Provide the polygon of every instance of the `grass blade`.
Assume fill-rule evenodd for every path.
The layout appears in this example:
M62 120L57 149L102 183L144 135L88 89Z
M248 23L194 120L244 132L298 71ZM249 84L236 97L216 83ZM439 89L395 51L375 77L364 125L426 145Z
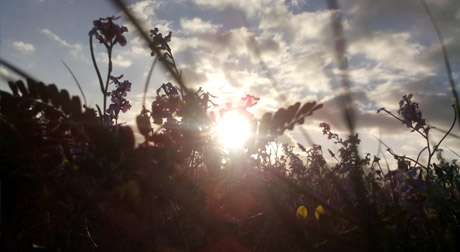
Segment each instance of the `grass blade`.
M142 103L142 107L145 108L146 96L150 82L152 74L158 60L158 57L154 57L156 58L154 59L148 73L144 87L143 98Z
M421 3L432 24L435 31L441 47L443 57L447 75L449 80L450 85L452 94L455 102L455 107L458 119L459 117L460 119L460 102L458 93L456 89L456 84L454 80L451 66L444 40L442 34L432 13L428 5L425 0L420 0ZM460 121L459 119L458 123L459 129L460 127Z
M71 69L62 59L61 61L62 63L69 72L71 75L81 94L84 101L85 106L87 106L87 100L85 95L83 91L80 83Z
M171 74L174 79L186 93L190 93L185 84L179 72L175 71L175 69L170 65L166 63L167 61L160 51L157 47L153 46L154 44L150 37L148 33L142 26L139 20L129 9L126 4L123 0L110 0L117 8L121 9L127 18L134 26L141 36L141 37L149 46L153 50L155 55L160 58L159 60L164 68Z

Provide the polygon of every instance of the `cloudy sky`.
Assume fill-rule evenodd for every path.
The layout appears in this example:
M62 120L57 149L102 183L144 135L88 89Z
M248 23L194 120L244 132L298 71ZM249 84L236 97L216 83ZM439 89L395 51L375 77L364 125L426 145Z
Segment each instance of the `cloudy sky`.
M334 58L334 46L331 28L331 15L324 0L130 0L129 5L147 27L158 27L162 33L173 32L171 47L189 86L202 87L223 100L250 94L260 97L260 103L254 109L257 115L266 111L273 111L280 106L299 101L317 100L325 104L324 109L320 111L303 126L316 143L325 143L317 124L321 121L326 121L339 131L345 130L339 106L341 86ZM376 153L378 146L375 136L380 136L397 152L412 155L420 150L424 140L387 117L375 112L380 106L395 110L402 94L412 93L420 103L425 116L432 125L447 129L453 117L451 96L439 44L431 23L418 0L339 0L344 14L344 26L348 47L349 70L352 83L352 92L357 112L358 131L363 139L365 151ZM62 64L63 60L71 67L82 84L90 105L100 103L101 97L95 73L90 62L88 39L88 33L95 18L121 14L106 0L1 0L0 5L0 56L14 63L44 82L57 84L77 95L78 90ZM124 74L134 85L130 95L133 105L132 112L123 116L122 120L131 124L140 107L143 86L152 57L129 25L128 45L114 49L114 74ZM455 77L459 83L460 63L460 0L429 0L428 3L442 31L454 69ZM160 69L155 70L151 89L168 80ZM451 137L447 144L453 150L460 151L460 140ZM305 142L298 130L289 135L300 142ZM102 65L105 61L102 48L98 47L97 57ZM0 67L2 74L12 74ZM5 84L0 82L0 88L5 88ZM439 139L439 135L435 134L433 140ZM460 134L457 126L454 134Z

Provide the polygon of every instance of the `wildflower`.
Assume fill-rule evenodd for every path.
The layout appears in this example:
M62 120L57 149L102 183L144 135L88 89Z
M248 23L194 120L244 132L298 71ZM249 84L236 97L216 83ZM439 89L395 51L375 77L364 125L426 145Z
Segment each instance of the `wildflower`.
M150 35L152 39L153 45L155 47L160 50L165 50L169 52L171 52L171 50L168 44L171 40L172 32L169 32L167 36L163 37L162 33L160 33L158 28L155 27L153 30L150 30ZM153 50L151 54L153 57L154 53Z
M315 208L315 212L314 214L316 219L319 220L322 214L323 215L325 214L325 210L323 206L322 205L318 205L316 209Z
M306 219L308 216L308 209L303 205L302 205L298 207L296 211L296 216L300 219Z
M122 46L126 45L127 41L123 33L128 31L127 27L118 25L112 21L116 20L120 18L112 16L113 17L99 18L98 20L94 20L93 23L94 27L91 30L89 34L95 36L98 40L101 43L108 47L114 47L112 46L118 43Z
M111 102L112 102L107 110L108 114L114 119L116 120L120 111L124 113L128 111L131 107L130 102L126 98L127 94L130 90L132 85L130 81L126 80L122 81L123 75L118 76L120 77L110 76L111 84L115 84L115 89L109 93L111 97Z
M408 95L404 95L402 98L399 103L399 107L398 114L402 116L403 122L408 127L413 127L415 131L416 130L422 129L427 130L426 122L424 118L422 117L422 113L419 107L419 104L415 102L411 101L411 100L413 96L414 95L410 94Z

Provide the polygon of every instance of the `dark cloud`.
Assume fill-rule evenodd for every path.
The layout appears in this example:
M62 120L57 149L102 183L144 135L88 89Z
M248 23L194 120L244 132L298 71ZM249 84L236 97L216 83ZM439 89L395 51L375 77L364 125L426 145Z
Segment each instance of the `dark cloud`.
M400 98L405 94L414 94L414 100L419 103L425 118L433 125L446 128L451 124L453 117L452 107L453 101L453 97L446 82L435 78L431 77L401 85L388 85L379 87L373 96L375 97L379 97L379 105L388 106L392 104L396 105Z
M181 68L181 72L184 80L186 84L190 87L199 87L199 86L204 84L207 80L207 78L205 74L201 73L198 72L196 68L188 67L184 67L186 68Z
M352 92L353 103L356 121L356 125L359 131L371 128L379 128L385 133L400 133L406 128L401 123L383 114L377 114L377 107L375 103L369 99L368 95L364 91ZM346 131L347 129L344 119L343 109L343 104L345 104L345 95L337 95L323 101L322 100L323 108L315 113L312 117L312 120L326 122L332 125L336 129L340 131Z

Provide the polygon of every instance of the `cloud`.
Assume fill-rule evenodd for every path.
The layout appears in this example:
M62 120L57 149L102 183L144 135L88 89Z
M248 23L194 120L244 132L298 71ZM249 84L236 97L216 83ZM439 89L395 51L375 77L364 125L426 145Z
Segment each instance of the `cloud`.
M269 2L262 0L194 0L194 3L202 7L205 7L220 10L220 11L225 10L229 8L233 8L241 10L245 13L250 17L256 15L263 7L267 7L267 5L263 5L263 2Z
M206 82L208 80L206 74L197 70L196 68L188 67L184 67L180 69L184 80L189 86L195 86L193 87L199 86Z
M403 71L404 76L411 75L421 75L419 74L429 75L433 73L431 68L424 63L421 56L426 47L415 41L413 41L410 34L406 32L394 33L385 33L379 32L370 38L352 43L349 48L349 53L356 56L364 56L366 59L385 66L397 71Z
M398 107L398 102L403 95L408 94L414 94L414 101L418 102L425 118L426 118L428 123L443 128L448 128L453 119L453 111L451 107L453 103L453 99L447 84L433 77L427 77L422 79L398 85L393 85L390 83L380 85L373 90L368 94L370 99L374 100L378 107L385 107L396 111Z
M63 39L56 34L50 30L45 28L40 31L41 33L45 35L50 39L56 42L62 47L68 49L71 55L77 58L79 58L79 57L84 59L84 57L82 53L82 48L81 44L77 43L71 43Z
M133 63L131 59L127 57L123 54L112 55L112 62L113 66L122 68L126 68L130 67ZM108 61L107 54L103 52L99 52L96 57L97 61L97 62L101 62L105 64L108 64Z
M163 3L162 1L146 0L142 0L135 3L129 5L128 7L138 19L141 23L146 29L150 29L154 26L159 28L161 30L169 30L170 25L169 21L158 18L158 16L156 12L160 7ZM135 29L129 21L124 24L128 29L130 31L135 31ZM119 16L124 16L121 12ZM137 35L134 36L137 37Z
M155 14L154 11L158 8L160 3L158 1L146 0L142 0L130 5L129 7L136 17L144 22L148 22L148 24L152 24L150 22L153 18Z
M132 61L131 60L126 58L121 55L116 55L116 56L112 58L112 62L114 66L117 66L122 68L126 68L131 66L132 65Z
M207 21L202 20L201 18L196 17L192 19L181 19L180 22L181 27L183 31L188 32L193 34L200 33L215 33L221 26L213 24Z
M429 54L425 59L427 64L439 67L442 63L441 52L433 26L428 16L419 0L408 0L404 1L392 0L378 1L358 0L342 1L344 10L349 13L350 18L347 19L350 28L347 33L350 44L360 40L368 41L375 36L380 37L382 31L388 34L405 32L410 35L410 39L420 41L426 44L426 52L422 52L422 56ZM459 63L460 49L460 31L456 17L460 9L460 1L438 0L428 0L428 5L442 33L447 45L451 60Z
M377 104L369 98L366 92L358 91L351 93L353 100L353 105L355 116L355 121L358 131L368 131L374 129L380 129L383 133L392 134L402 133L406 128L399 122L382 114L377 114ZM332 125L336 129L340 131L347 131L346 123L345 123L343 111L343 105L345 102L345 96L342 94L337 94L320 101L324 106L313 115L311 119L318 122L326 122Z
M17 51L23 54L31 54L35 52L35 46L32 44L21 41L14 41L12 44L13 48Z

